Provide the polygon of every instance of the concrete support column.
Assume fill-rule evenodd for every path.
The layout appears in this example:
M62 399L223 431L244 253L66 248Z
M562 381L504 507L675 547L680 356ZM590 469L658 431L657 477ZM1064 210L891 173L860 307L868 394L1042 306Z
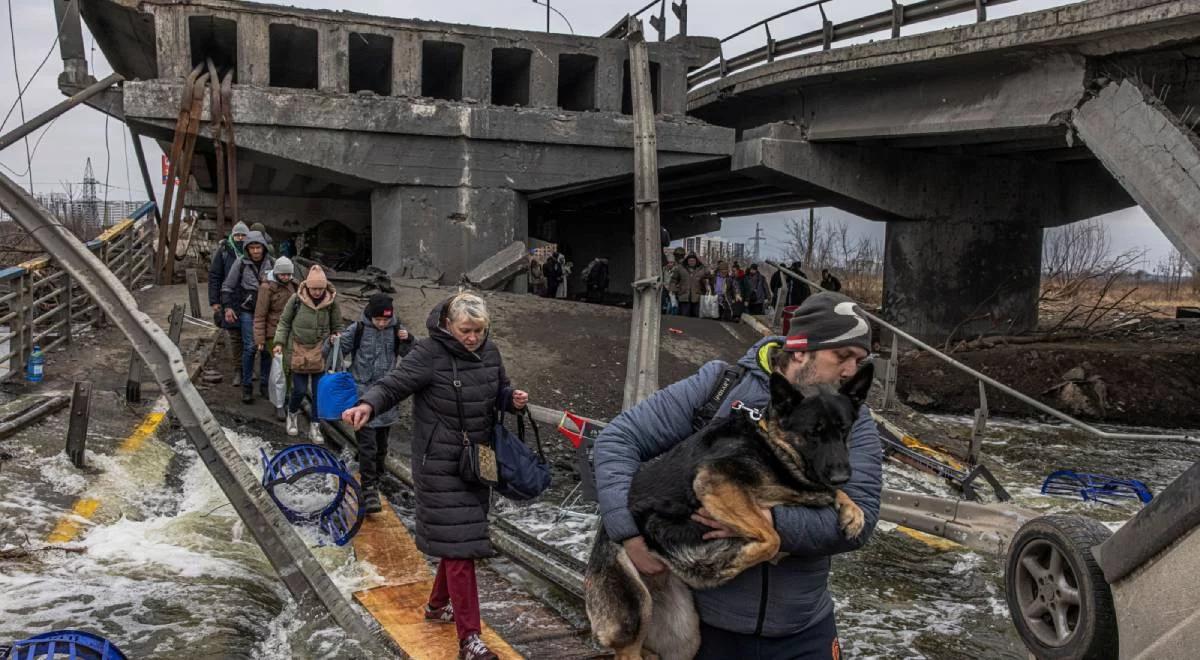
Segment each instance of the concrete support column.
M1148 214L1164 234L1195 268L1200 268L1200 222L1196 214L1200 204L1200 142L1171 111L1135 83L1127 81L1111 83L1074 112L1073 124L1078 134L1109 171Z
M669 115L686 115L687 95L687 85L686 72L679 61L674 59L660 62L659 88L660 108L660 114Z
M397 186L374 190L371 201L372 264L392 273L408 269L410 274L424 277L436 272L443 273L447 281L457 281L461 275L516 240L527 240L528 210L524 195L510 189L461 187L447 188Z
M179 9L154 4L153 9L155 21L156 55L159 78L186 78L192 69L190 62L191 54L187 14Z
M54 4L56 21L62 26L59 39L60 53L65 68L59 77L59 85L82 85L87 79L87 64L82 35L78 0L54 0Z
M606 49L598 53L596 77L596 101L598 111L617 112L621 111L624 62L627 58L624 50L617 51Z
M422 56L420 34L406 31L396 31L393 36L393 76L392 93L396 96L415 98L421 96L421 82Z
M491 49L487 44L474 40L464 42L463 63L463 101L490 103L491 99Z
M330 23L323 23L320 28L318 40L318 88L323 91L348 93L349 89L348 42L348 33L345 27Z
M921 339L940 343L947 338L969 338L982 334L1015 334L1032 330L1036 327L1043 229L1037 223L1015 218L1009 222L981 222L966 220L891 221L886 224L883 313L886 318Z
M249 13L239 15L237 31L238 60L237 79L238 84L265 87L270 85L269 20L266 16Z
M558 98L558 61L559 53L542 49L536 49L531 52L530 75L531 84L530 95L530 107L553 108L557 106Z

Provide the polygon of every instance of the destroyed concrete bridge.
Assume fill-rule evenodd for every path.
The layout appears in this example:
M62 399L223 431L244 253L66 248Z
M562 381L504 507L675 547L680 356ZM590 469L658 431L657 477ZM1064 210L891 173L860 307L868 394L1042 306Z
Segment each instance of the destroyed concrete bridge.
M898 36L909 21L999 5L960 0L918 3L778 42L728 60L716 39L682 35L650 45L663 223L675 236L716 230L722 217L829 204L887 224L884 314L920 337L1025 331L1035 323L1043 229L1140 204L1192 263L1200 263L1200 228L1188 212L1200 203L1195 134L1182 122L1200 95L1194 60L1200 43L1200 1L1097 0L925 34ZM81 0L82 14L111 64L127 79L119 93L96 104L163 144L172 141L185 77L208 59L234 74L232 102L238 145L237 186L242 217L284 235L332 219L369 236L373 263L384 270L456 276L515 240L540 239L568 246L576 263L608 255L615 289L626 290L633 277L633 134L627 53L623 41L295 9L233 1ZM203 123L192 171L199 189L185 197L188 207L215 207L216 161L207 122ZM82 87L82 40L69 21L63 34L64 92ZM835 41L890 28L894 38L834 49ZM812 45L826 49L783 58ZM54 0L60 14L72 5Z

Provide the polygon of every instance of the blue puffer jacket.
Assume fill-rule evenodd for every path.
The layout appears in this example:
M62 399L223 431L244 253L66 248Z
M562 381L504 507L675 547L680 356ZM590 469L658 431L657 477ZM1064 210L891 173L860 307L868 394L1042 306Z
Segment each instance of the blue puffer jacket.
M865 513L865 527L858 539L848 540L841 534L834 509L777 505L773 510L775 526L781 537L781 550L788 554L776 565L765 563L748 570L719 588L695 592L695 601L702 621L712 626L739 633L776 637L799 633L828 616L834 608L827 586L832 555L857 549L867 542L878 520L882 482L882 449L877 429L865 405L853 427L850 440L851 479L842 489ZM607 534L618 541L640 534L627 506L630 483L642 463L662 454L692 434L691 423L696 410L703 406L726 367L723 362L708 362L697 374L664 388L645 401L615 418L596 440L594 458L600 510ZM783 342L782 336L762 339L738 362L751 370L728 395L717 416L727 416L736 399L753 408L764 408L769 402L769 371L766 365L766 346Z

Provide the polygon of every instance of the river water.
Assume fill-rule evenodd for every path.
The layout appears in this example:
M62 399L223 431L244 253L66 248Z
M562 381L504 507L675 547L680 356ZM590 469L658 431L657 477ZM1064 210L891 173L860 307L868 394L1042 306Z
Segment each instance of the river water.
M133 455L104 454L102 440L89 457L94 468L80 475L57 451L31 443L0 445L13 456L0 471L0 548L38 547L62 512L81 494L102 500L101 508L67 552L53 551L0 560L0 644L54 628L83 627L114 638L130 657L317 658L356 657L338 634L298 619L286 592L193 451L178 433L169 433L166 442L152 442ZM1027 658L1011 627L1004 602L1000 559L960 548L938 549L882 523L866 549L836 558L831 579L847 658ZM1023 423L992 422L984 446L985 459L1022 506L1039 510L1081 512L1116 526L1136 512L1136 504L1113 507L1039 495L1037 488L1045 474L1062 467L1142 478L1156 493L1200 457L1200 448L1183 445L1094 441L1057 427ZM519 507L502 503L499 510L539 536L585 558L596 522L594 508L579 504L562 511L552 502ZM314 552L346 595L375 583L369 568L354 563L346 549L318 546ZM951 495L943 483L887 462L884 483L891 488ZM258 469L259 437L226 431L249 464ZM942 424L969 425L965 418L944 417ZM496 562L499 573L513 573L505 562ZM581 621L581 611L567 612L571 620Z

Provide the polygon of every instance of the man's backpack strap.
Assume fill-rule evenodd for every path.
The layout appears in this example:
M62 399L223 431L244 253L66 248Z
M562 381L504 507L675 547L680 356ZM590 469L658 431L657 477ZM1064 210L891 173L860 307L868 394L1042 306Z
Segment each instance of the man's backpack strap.
M735 386L742 380L749 371L748 367L738 364L726 366L713 388L705 402L695 413L692 420L692 426L694 431L698 432L712 421L720 410L721 405Z

